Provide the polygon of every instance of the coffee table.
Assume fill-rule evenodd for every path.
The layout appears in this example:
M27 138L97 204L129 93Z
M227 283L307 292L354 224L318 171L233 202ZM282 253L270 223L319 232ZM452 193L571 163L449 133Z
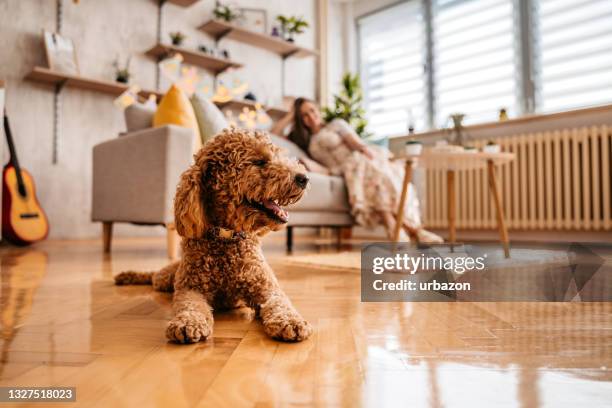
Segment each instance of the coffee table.
M438 169L445 170L447 175L447 185L449 240L452 248L456 241L456 229L455 225L456 215L456 202L455 175L457 170L470 170L487 168L489 184L490 196L493 200L496 210L497 226L506 259L510 257L508 234L502 207L500 193L495 170L496 166L512 161L516 155L506 152L496 153L474 152L452 152L433 149L426 149L419 155L401 155L396 158L405 160L405 171L399 207L397 213L396 223L393 240L398 241L403 217L405 203L407 199L408 187L411 181L413 167L417 166L427 169Z

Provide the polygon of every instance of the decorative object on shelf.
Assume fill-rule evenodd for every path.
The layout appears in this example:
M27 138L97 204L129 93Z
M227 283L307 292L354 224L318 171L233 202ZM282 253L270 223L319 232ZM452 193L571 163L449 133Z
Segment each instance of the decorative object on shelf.
M248 92L244 97L245 100L249 100L255 102L257 101L257 99L255 95L251 92Z
M267 33L267 13L265 9L239 8L240 16L237 20L240 26L249 30L263 34Z
M486 153L500 153L501 151L501 146L498 144L492 141L488 141L486 145L484 147L483 145L482 151Z
M128 57L126 61L125 65L122 69L120 66L119 55L113 63L113 67L115 68L115 81L122 83L128 83L131 76L129 69L131 60L131 56Z
M173 32L169 33L173 45L177 46L181 46L186 38L186 35L179 31L175 31L177 32Z
M474 146L470 145L466 145L465 147L464 145L464 152L467 153L477 153L478 151L478 149Z
M223 5L218 1L213 11L213 14L216 19L222 20L226 22L231 22L236 19L240 17L239 10L233 5Z
M411 140L406 142L405 147L405 154L410 155L420 155L422 151L423 147L422 143L419 141L415 140Z
M124 109L138 101L138 94L140 91L140 87L136 85L132 85L124 92L117 97L113 102L114 105L119 108ZM150 95L154 98L156 96Z
M507 121L508 119L507 111L506 108L501 108L499 111L499 121Z
M229 51L225 49L221 49L221 50L211 47L209 48L208 46L202 44L202 45L198 46L198 51L211 56L219 58L230 59L230 55Z
M43 31L43 36L48 64L52 70L68 74L79 75L80 73L74 44L72 40L62 36L59 34L47 31Z
M274 26L271 31L271 33L270 35L274 37L280 37L280 35L279 28L276 26Z
M353 75L349 72L342 77L342 89L339 95L334 95L334 107L324 107L323 113L325 121L329 122L337 118L343 119L352 126L355 131L360 137L366 139L373 135L366 131L367 121L365 118L365 112L362 106L363 93L361 88L360 79L358 74Z
M293 16L289 17L282 15L278 15L277 20L281 26L281 31L284 39L290 42L294 42L294 35L303 33L305 28L309 27L309 23L301 17L297 17Z
M465 117L465 114L459 113L455 113L450 115L450 119L451 119L453 123L453 127L451 130L451 140L454 145L460 146L464 146L467 139L467 135L464 130L463 121Z

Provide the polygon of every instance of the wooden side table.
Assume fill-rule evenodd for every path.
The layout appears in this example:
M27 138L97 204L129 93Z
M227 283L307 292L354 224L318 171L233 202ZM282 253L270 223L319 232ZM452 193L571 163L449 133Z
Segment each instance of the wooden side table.
M414 165L429 169L441 169L446 171L447 177L449 240L451 247L456 241L456 229L455 225L456 215L456 203L455 174L457 170L472 170L486 167L488 172L489 188L496 210L497 224L506 259L510 257L508 234L502 207L500 193L495 170L495 166L514 160L514 153L486 153L482 152L472 153L460 152L462 153L437 151L433 149L423 150L422 155L409 155L401 156L397 158L405 160L405 172L394 234L395 241L399 241L399 236L409 184L412 178L412 170Z

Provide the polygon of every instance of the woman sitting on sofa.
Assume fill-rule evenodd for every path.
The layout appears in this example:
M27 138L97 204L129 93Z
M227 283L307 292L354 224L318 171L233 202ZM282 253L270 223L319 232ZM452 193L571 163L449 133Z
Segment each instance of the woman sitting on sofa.
M395 216L401 192L404 170L402 163L391 161L391 154L388 150L375 146L366 145L358 136L348 123L340 119L335 119L327 124L323 121L319 108L314 102L304 98L297 98L291 111L272 128L271 133L283 135L288 125L292 125L288 138L309 154L312 158L326 167L314 168L315 163L305 163L311 171L326 172L344 177L348 191L352 214L358 224L370 227L381 224L386 228L388 236L392 239L395 225ZM424 243L438 243L443 241L440 237L424 229L421 223L419 205L414 186L410 183L408 199L406 203L402 228L406 233ZM400 241L410 240L406 234L400 234Z

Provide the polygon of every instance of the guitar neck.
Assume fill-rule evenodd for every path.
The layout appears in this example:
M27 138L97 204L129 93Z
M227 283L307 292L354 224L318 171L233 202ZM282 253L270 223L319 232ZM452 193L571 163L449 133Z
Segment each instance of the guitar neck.
M11 132L8 119L8 116L4 112L4 128L8 146L9 148L10 156L9 161L13 166L20 177L20 168Z
M9 163L11 163L15 170L17 181L18 186L18 190L21 196L25 197L27 193L26 190L17 156L15 147L14 145L6 111L4 111L4 126L8 147L9 145L10 156Z

